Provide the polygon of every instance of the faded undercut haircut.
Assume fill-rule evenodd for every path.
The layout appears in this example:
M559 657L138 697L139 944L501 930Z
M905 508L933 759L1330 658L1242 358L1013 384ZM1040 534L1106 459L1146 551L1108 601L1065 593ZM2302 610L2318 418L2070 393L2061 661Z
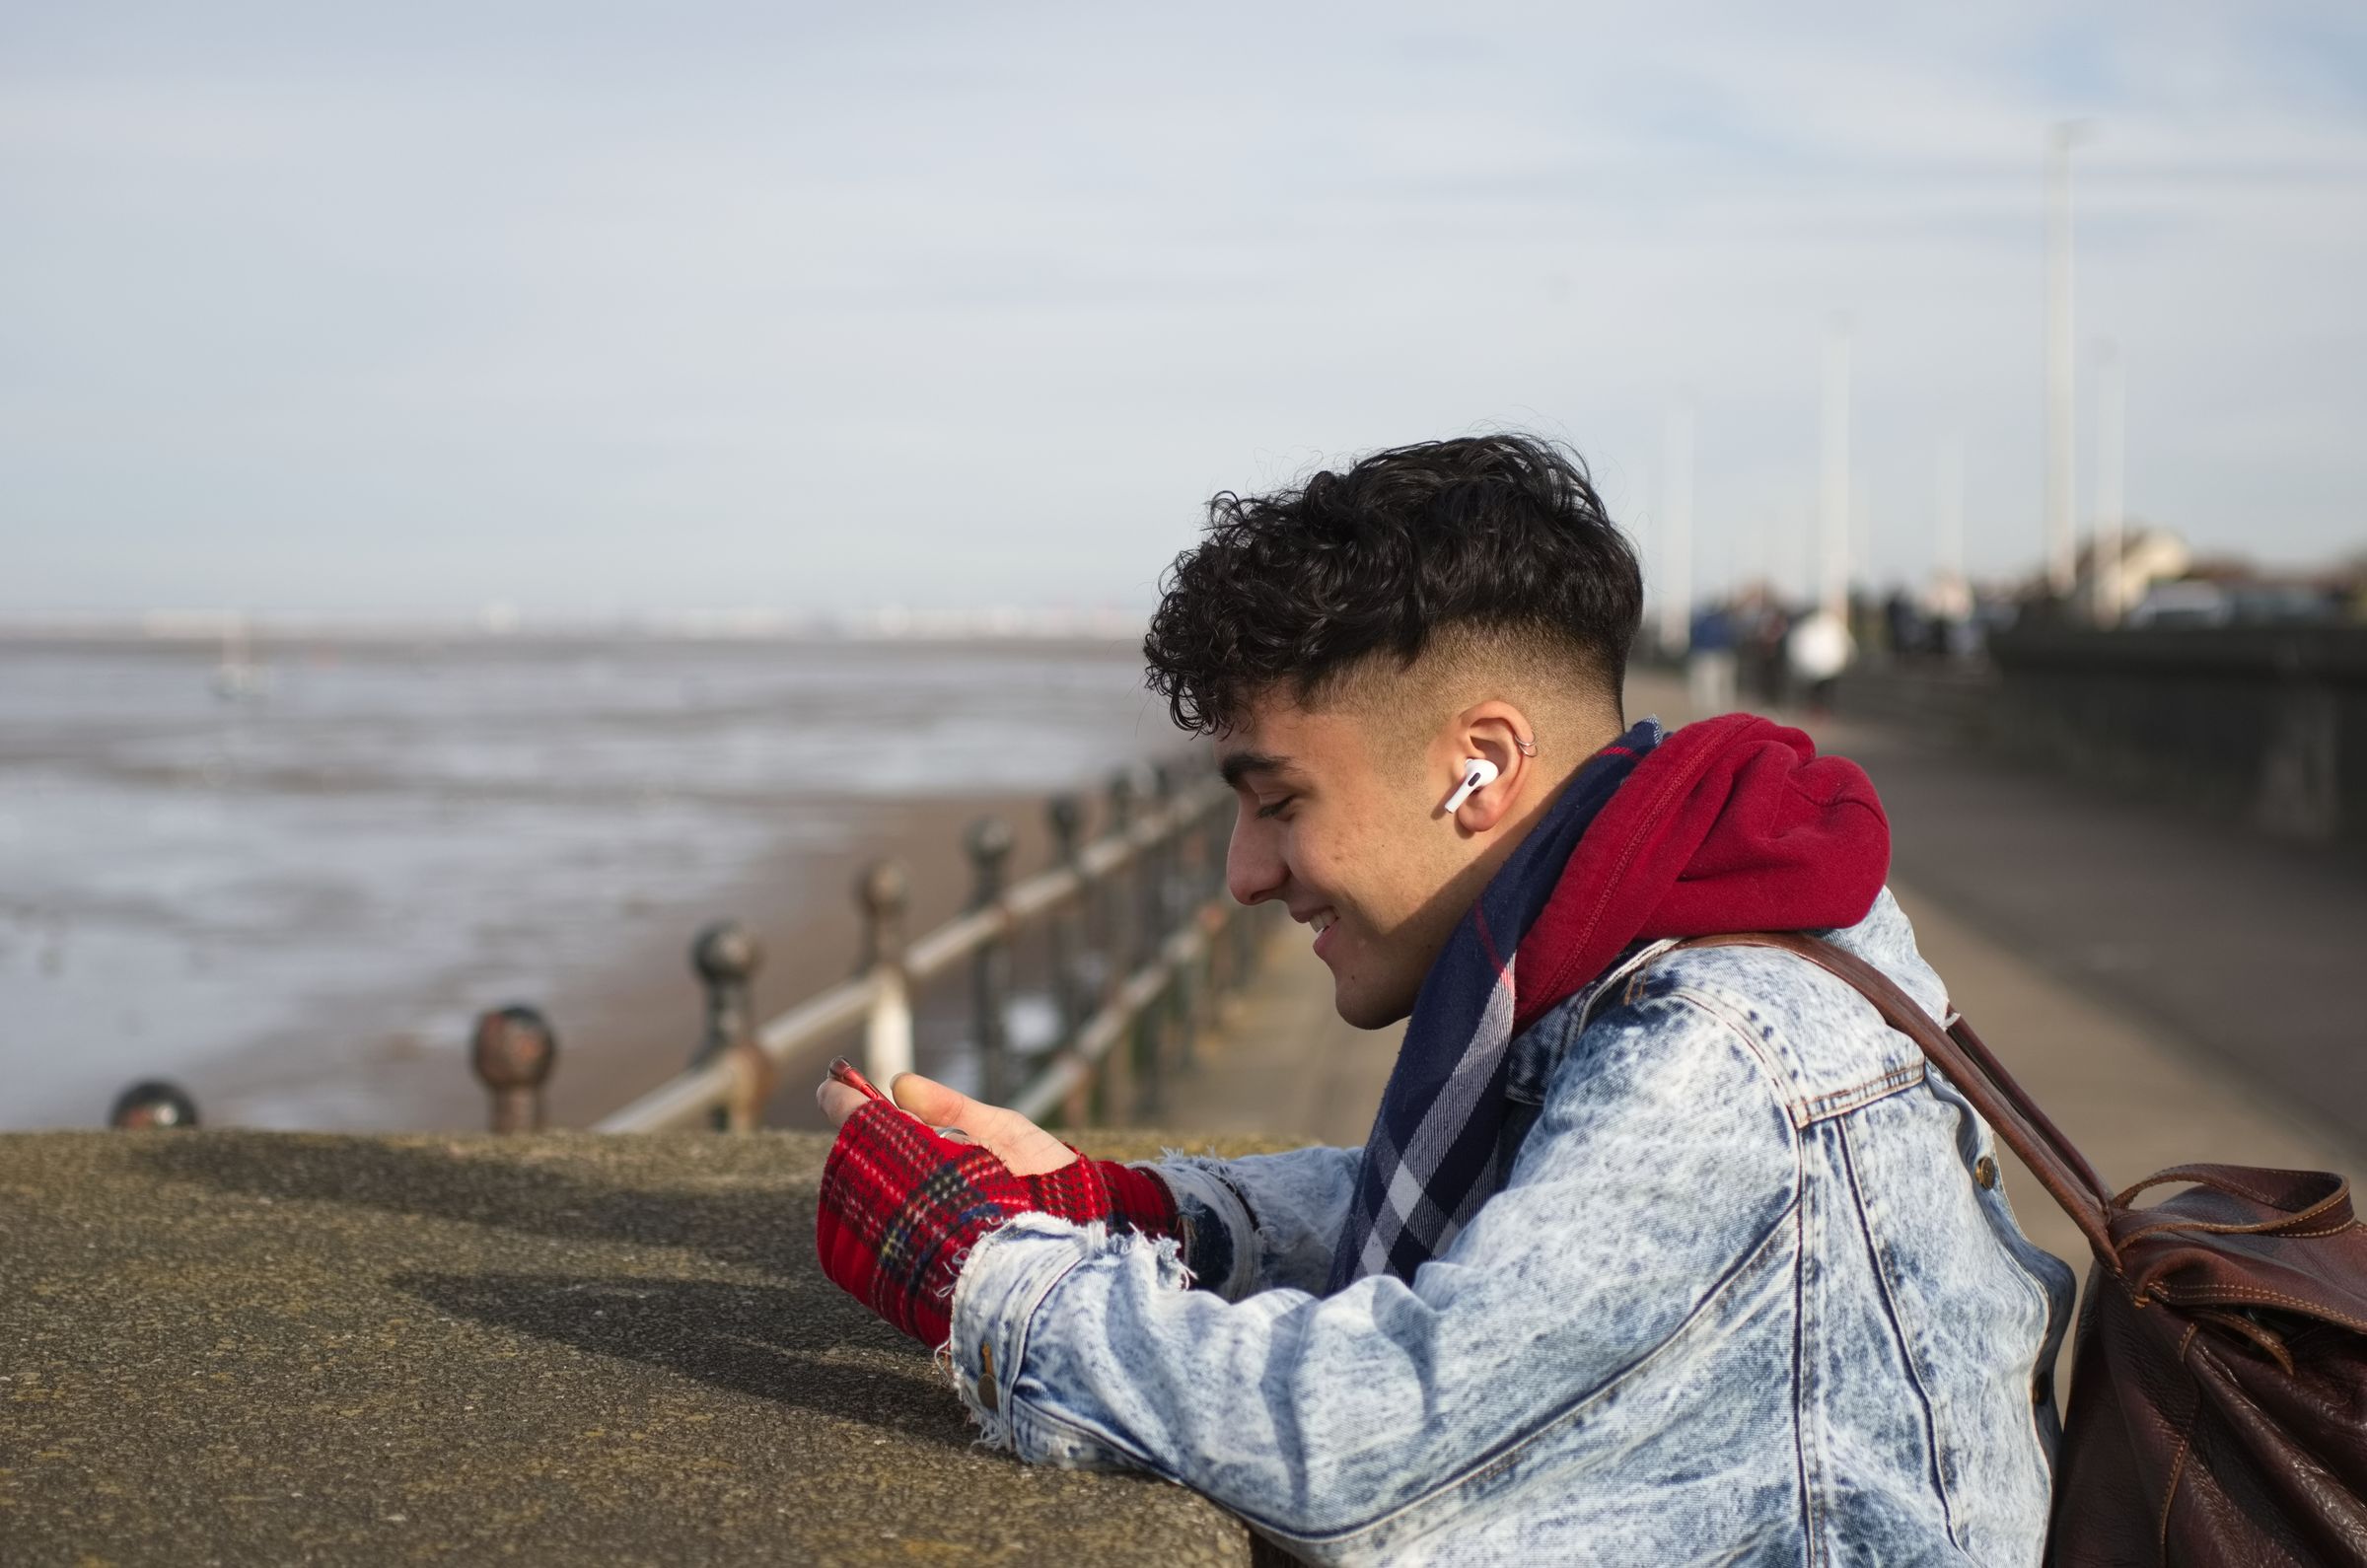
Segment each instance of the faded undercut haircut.
M1278 690L1300 705L1317 706L1386 655L1402 672L1432 650L1484 648L1509 654L1573 699L1619 709L1626 659L1641 616L1641 574L1633 548L1606 513L1581 458L1562 445L1523 435L1499 434L1403 446L1372 454L1342 471L1320 471L1297 487L1250 498L1228 491L1211 498L1204 540L1171 564L1144 647L1150 687L1165 698L1180 729L1218 736L1238 725L1260 695Z

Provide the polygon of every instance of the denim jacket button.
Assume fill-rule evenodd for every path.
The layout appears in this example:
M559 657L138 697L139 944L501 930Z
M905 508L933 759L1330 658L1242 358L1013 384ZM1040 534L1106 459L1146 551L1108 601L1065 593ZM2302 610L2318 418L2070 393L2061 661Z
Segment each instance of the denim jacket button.
M1977 1184L1984 1189L1994 1188L1998 1177L1998 1169L1994 1160L1985 1154L1976 1159L1972 1174Z

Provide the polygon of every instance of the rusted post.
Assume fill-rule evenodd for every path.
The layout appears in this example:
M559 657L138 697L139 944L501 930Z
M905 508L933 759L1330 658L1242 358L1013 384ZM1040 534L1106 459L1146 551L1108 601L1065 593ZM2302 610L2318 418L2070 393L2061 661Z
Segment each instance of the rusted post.
M196 1127L199 1123L198 1111L192 1100L179 1085L167 1080L151 1079L138 1082L125 1089L112 1104L108 1124L117 1130L135 1130Z
M750 981L761 962L761 950L753 935L739 923L728 920L709 925L696 936L690 950L691 964L704 990L705 1027L691 1057L692 1067L702 1067L720 1057L728 1057L733 1067L733 1085L728 1100L711 1113L714 1129L748 1133L758 1126L776 1081L776 1068L754 1040Z
M904 965L905 941L904 920L908 898L908 882L902 867L892 859L873 862L858 879L857 897L865 918L862 968L876 975L877 989L866 1027L864 1070L885 1091L897 1074L913 1068L913 1027L908 978Z
M557 1047L554 1034L546 1019L533 1007L513 1005L483 1012L476 1021L472 1045L472 1067L491 1095L490 1129L499 1134L538 1130L543 1125L543 1087L553 1071Z
M998 935L981 944L972 956L972 1033L980 1059L981 1098L990 1105L1001 1105L1009 1090L1007 1005L1010 982L1010 956L1007 938ZM969 907L974 912L994 907L1002 896L1013 836L1009 825L992 816L972 821L964 840L972 863L973 883Z
M1140 964L1158 962L1175 925L1172 874L1176 849L1176 826L1172 815L1177 785L1173 771L1163 763L1152 763L1150 773L1156 809L1163 815L1163 824L1158 842L1145 852L1140 867ZM1132 1042L1138 1083L1128 1110L1131 1118L1155 1117L1164 1105L1164 1087L1172 1020L1182 981L1172 973L1160 991L1136 1017Z
M1130 939L1133 911L1127 907L1122 891L1129 880L1139 876L1139 861L1129 861L1124 868L1105 881L1101 925L1108 962L1104 991L1113 992L1133 966L1133 954L1137 944ZM1137 782L1130 767L1113 773L1108 789L1111 836L1123 840L1132 830L1138 794Z
M1094 923L1101 960L1101 993L1097 1006L1109 1006L1134 970L1142 945L1135 927L1136 901L1127 896L1130 882L1142 874L1138 858L1108 875L1097 889ZM1110 1106L1122 1104L1122 1083L1128 1071L1130 1048L1116 1047L1105 1054L1097 1071L1073 1099L1066 1119L1072 1125L1108 1120ZM1113 772L1108 786L1108 835L1123 841L1134 825L1139 789L1134 769L1125 766Z
M1200 935L1200 951L1190 963L1190 984L1184 994L1184 1048L1179 1059L1186 1072L1200 1065L1200 1033L1213 1024L1224 997L1224 916L1209 913L1209 904L1220 898L1224 878L1223 845L1217 841L1217 813L1203 805L1184 828L1185 867L1184 874L1184 913Z
M1046 816L1052 838L1055 862L1078 875L1078 894L1049 912L1047 936L1051 993L1058 1020L1054 1050L1068 1049L1088 1012L1080 966L1079 934L1091 907L1093 890L1085 885L1081 864L1083 805L1074 795L1061 794L1047 801Z

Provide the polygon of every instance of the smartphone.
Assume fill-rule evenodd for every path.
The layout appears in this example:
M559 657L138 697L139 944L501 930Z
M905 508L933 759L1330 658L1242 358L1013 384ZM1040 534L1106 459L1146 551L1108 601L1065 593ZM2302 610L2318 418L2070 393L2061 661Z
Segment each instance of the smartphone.
M833 1081L857 1091L869 1099L893 1105L890 1098L869 1081L861 1071L845 1058L841 1057L831 1061L826 1075Z

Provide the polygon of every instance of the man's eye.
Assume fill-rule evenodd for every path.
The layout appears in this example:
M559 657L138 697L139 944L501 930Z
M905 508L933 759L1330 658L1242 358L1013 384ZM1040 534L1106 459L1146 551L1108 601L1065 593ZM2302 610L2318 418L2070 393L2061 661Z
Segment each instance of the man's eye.
M1261 806L1255 815L1260 820L1272 820L1288 806L1295 801L1296 796L1285 796L1270 804Z

